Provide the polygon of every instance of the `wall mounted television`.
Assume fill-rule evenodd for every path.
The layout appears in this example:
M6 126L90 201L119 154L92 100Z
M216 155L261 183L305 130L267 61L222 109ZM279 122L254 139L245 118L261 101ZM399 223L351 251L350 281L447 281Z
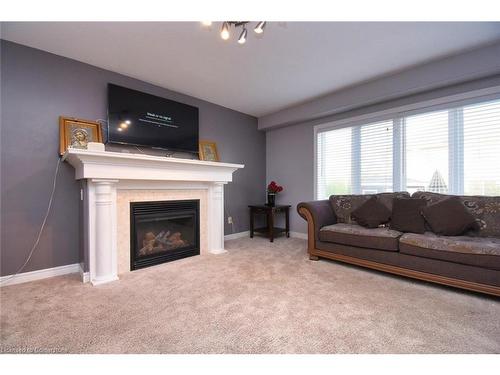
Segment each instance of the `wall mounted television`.
M141 146L193 153L198 153L199 123L199 113L198 108L156 96L108 83L108 143Z

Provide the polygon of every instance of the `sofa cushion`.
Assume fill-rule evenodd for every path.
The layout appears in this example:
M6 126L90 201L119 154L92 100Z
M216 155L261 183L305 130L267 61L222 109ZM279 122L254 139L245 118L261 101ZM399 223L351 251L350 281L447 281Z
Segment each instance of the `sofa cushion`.
M458 196L458 197L462 203L474 217L478 225L478 229L474 230L466 234L484 237L500 237L500 196ZM428 192L415 192L411 197L425 199L429 204L444 200L452 195L450 195Z
M399 248L401 253L411 255L424 257L434 259L444 260L452 262L493 269L500 270L500 238L487 238L464 236L440 236L430 232L426 232L423 234L406 233L399 240Z
M465 231L475 228L476 222L474 217L461 202L458 197L451 197L422 208L422 214L434 233L447 236L457 236L462 235Z
M393 203L393 207L390 226L392 229L404 232L420 233L421 234L425 232L425 221L421 213L422 208L426 206L426 201L421 199L407 198L396 198Z
M379 200L376 195L372 197L352 212L351 217L360 225L364 227L371 228L376 228L380 225L388 222L391 216L391 211L383 204Z
M320 241L330 242L335 243L365 248L392 251L398 251L398 239L403 233L387 228L365 228L356 224L339 223L321 228L319 235Z

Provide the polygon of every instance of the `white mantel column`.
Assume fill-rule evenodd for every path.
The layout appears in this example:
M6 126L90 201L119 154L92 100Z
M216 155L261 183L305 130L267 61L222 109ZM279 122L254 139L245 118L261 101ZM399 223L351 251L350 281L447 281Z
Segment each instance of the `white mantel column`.
M209 214L209 219L210 221L208 226L209 230L209 251L213 254L218 254L225 253L224 244L224 198L223 189L225 182L214 182L209 189L209 195L210 195L208 204Z
M116 184L119 180L91 179L89 186L89 202L91 205L91 209L89 213L90 229L93 238L90 242L89 256L90 264L90 280L94 286L116 280L117 280L117 246L116 235L117 231L116 224Z

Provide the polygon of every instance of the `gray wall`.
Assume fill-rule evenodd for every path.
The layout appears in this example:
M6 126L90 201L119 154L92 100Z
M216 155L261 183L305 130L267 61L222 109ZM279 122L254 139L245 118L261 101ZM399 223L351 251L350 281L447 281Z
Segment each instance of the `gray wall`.
M278 194L276 200L278 204L291 204L292 206L290 213L290 231L306 233L306 224L304 220L297 215L296 206L298 202L313 200L313 177L314 179L313 168L314 163L313 154L313 127L305 125L295 125L266 132L267 148L267 159L266 166L268 181L274 180L279 184L284 186L284 191Z
M89 119L106 119L106 86L109 82L199 107L200 119L200 138L216 141L222 162L245 163L245 168L236 172L232 183L225 186L226 215L233 216L235 232L248 230L247 204L263 203L265 196L265 133L257 131L257 121L254 117L115 73L38 50L1 40L1 216L1 275L13 274L23 262L33 243L47 207L53 174L58 156L59 139L58 116L63 115ZM64 162L61 167L52 210L38 248L24 272L75 263L79 261L80 246L79 231L79 184L74 179L74 169ZM225 234L233 232L226 218Z
M387 109L438 98L491 87L500 86L500 73L486 77L412 95L402 96L394 100L363 107L340 113L319 118L313 117L295 125L283 126L268 129L266 133L266 146L267 150L266 165L267 180L275 180L286 188L279 196L278 202L292 204L291 225L291 231L306 233L306 222L296 214L296 206L299 202L314 200L314 125L380 111ZM391 82L395 82L392 75L388 81L382 79L378 81L378 85L389 92ZM351 96L352 89L344 91L346 97L350 97L353 102L357 102L355 97ZM439 69L436 69L436 76L440 74L442 67L439 63ZM361 84L355 91L364 92ZM342 91L336 94L339 99L342 95ZM496 55L496 62L500 61ZM305 111L303 118L307 118ZM400 74L406 75L407 71ZM400 85L396 89L401 90ZM468 77L464 75L464 80Z

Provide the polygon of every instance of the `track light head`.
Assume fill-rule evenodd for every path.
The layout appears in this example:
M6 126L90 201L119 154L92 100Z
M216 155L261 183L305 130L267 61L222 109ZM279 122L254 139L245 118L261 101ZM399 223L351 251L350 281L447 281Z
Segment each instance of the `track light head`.
M223 40L228 40L230 36L229 28L229 24L228 22L224 22L222 27L220 35Z
M247 32L246 28L243 28L243 29L239 37L238 42L240 44L244 44L246 42Z
M231 28L234 27L234 30L239 32L239 28L241 27L241 31L237 40L238 44L245 44L247 40L248 32L248 26L250 25L250 21L224 21L220 30L220 36L223 40L227 40L231 38ZM254 32L257 34L262 34L266 25L266 21L259 21L254 28ZM214 22L210 21L200 21L201 25L206 28L210 29Z
M260 34L264 32L264 30L266 23L265 21L260 21L254 29L254 32L258 34Z

